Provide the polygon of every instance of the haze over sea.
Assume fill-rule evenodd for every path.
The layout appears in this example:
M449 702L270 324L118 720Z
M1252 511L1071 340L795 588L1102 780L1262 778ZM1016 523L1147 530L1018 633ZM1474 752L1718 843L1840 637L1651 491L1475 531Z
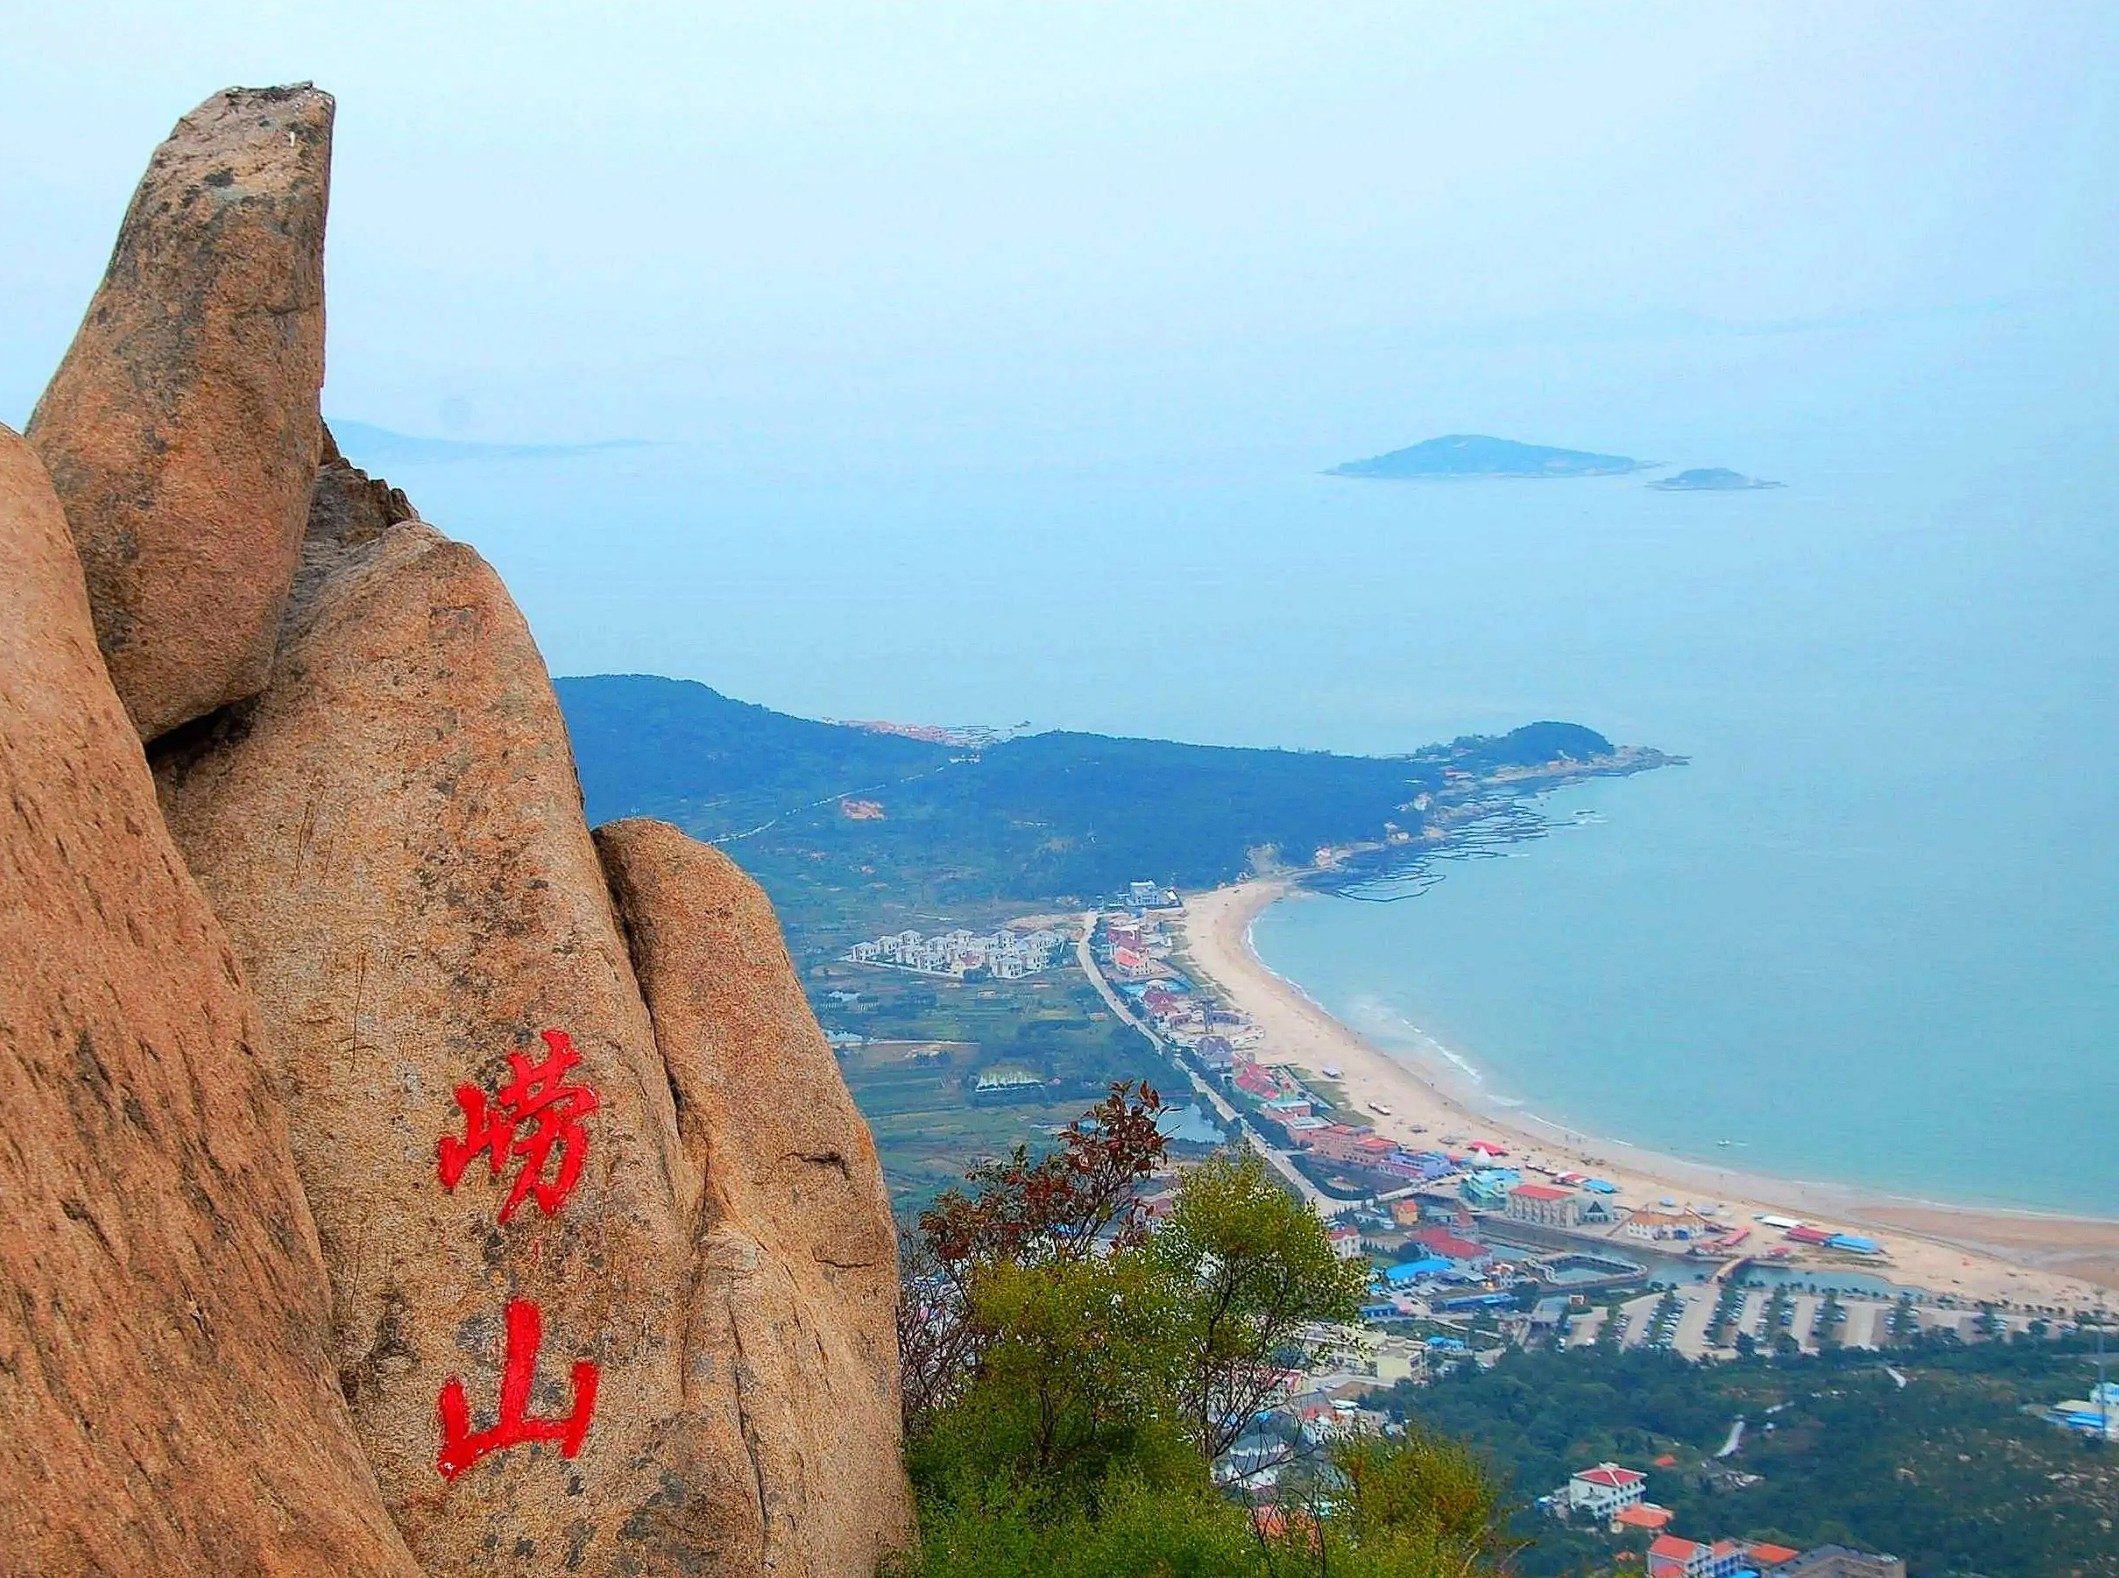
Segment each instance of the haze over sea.
M1928 401L1918 423L1878 399L1832 423L1766 422L1746 446L1666 423L1647 444L1606 431L1512 433L1784 478L1775 492L1657 494L1635 477L1554 482L1362 483L1315 474L1348 454L1275 447L1166 465L747 468L723 446L677 444L558 459L390 467L429 514L495 557L562 671L654 666L809 715L1066 726L1224 742L1382 753L1551 716L1691 756L1693 765L1569 791L1548 803L1565 828L1504 858L1457 863L1431 892L1394 904L1311 898L1275 907L1255 930L1263 957L1362 1032L1397 1050L1433 1035L1477 1069L1489 1094L1592 1132L1742 1168L1958 1200L2109 1213L2119 1199L2119 795L2113 770L2119 554L2093 435L2008 419L2025 357L2021 329L1974 322L1896 330L1881 383L1958 371L1956 401ZM568 581L589 533L599 570Z

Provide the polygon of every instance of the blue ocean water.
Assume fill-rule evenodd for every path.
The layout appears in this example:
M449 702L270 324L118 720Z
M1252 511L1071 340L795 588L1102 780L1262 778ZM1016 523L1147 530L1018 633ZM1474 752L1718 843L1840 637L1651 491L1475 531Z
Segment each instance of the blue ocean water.
M1425 895L1396 905L1317 899L1277 906L1255 932L1265 960L1377 1040L1414 1046L1413 1026L1457 1050L1497 1096L1595 1133L1795 1177L1841 1179L1937 1198L2119 1212L2119 568L2109 487L2075 435L1981 435L2008 388L1956 412L1834 430L1790 422L1746 448L1688 440L1666 458L1783 477L1779 491L1656 494L1634 477L1546 482L1358 483L1318 476L1316 449L1225 450L1179 462L756 465L731 441L552 459L400 468L426 515L481 546L509 578L556 672L654 671L702 679L733 695L808 715L1060 726L1218 742L1384 752L1539 718L1565 718L1692 757L1690 766L1565 791L1548 805L1564 828L1503 858L1460 864Z

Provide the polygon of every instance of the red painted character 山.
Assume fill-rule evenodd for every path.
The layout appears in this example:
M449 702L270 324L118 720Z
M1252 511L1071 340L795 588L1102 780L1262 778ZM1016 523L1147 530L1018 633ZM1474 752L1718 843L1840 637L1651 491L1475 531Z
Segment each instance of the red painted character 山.
M580 1451L591 1423L599 1379L598 1366L584 1359L572 1365L573 1409L565 1418L535 1417L528 1412L542 1336L540 1306L528 1300L510 1300L505 1307L505 1351L497 1421L493 1428L472 1432L465 1388L454 1376L445 1382L439 1398L440 1442L437 1465L444 1479L451 1482L488 1455L516 1445L538 1442L557 1443L562 1456L571 1460Z
M483 1152L488 1156L492 1175L497 1179L511 1156L524 1163L498 1216L506 1223L526 1196L533 1197L545 1216L555 1216L578 1180L586 1158L589 1136L579 1120L598 1110L599 1096L585 1085L563 1083L566 1073L580 1061L566 1032L549 1029L542 1032L548 1055L538 1064L526 1053L507 1054L515 1076L490 1105L484 1091L470 1084L458 1086L454 1095L466 1125L462 1139L444 1135L438 1143L438 1173L443 1186L453 1189L470 1162ZM560 1150L556 1174L547 1182L545 1173L555 1146Z

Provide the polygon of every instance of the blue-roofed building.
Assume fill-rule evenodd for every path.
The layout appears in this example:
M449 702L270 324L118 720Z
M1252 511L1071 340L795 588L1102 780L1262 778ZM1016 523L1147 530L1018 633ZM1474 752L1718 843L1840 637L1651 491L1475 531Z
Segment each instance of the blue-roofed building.
M1586 1191L1601 1195L1616 1195L1619 1191L1618 1186L1608 1181L1596 1178L1589 1178L1584 1180L1581 1186Z
M2093 1437L2102 1435L2106 1440L2119 1441L2119 1382L2106 1382L2091 1386L2088 1398L2064 1400L2045 1412L2045 1418L2052 1424Z
M1437 1152L1405 1150L1393 1151L1381 1164L1381 1170L1417 1182L1424 1182L1443 1177L1456 1170L1447 1156Z
M1512 1305L1517 1301L1514 1294L1503 1292L1459 1295L1440 1301L1435 1307L1441 1310L1448 1311L1483 1308L1495 1308Z
M1826 1240L1827 1247L1868 1255L1879 1255L1884 1251L1877 1240L1865 1236L1841 1233L1833 1235Z
M1393 1286L1404 1286L1425 1277L1440 1276L1452 1270L1452 1261L1438 1256L1429 1256L1389 1267L1383 1274L1386 1282Z
M1510 1190L1521 1181L1521 1174L1514 1169L1490 1168L1477 1171L1464 1181L1460 1188L1461 1195L1468 1204L1484 1208L1499 1209L1505 1207Z

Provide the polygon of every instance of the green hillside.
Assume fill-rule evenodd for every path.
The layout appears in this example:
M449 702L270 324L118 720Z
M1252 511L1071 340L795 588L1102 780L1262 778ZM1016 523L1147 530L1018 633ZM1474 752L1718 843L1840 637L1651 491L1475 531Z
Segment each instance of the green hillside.
M968 902L1070 903L1092 901L1138 878L1195 889L1231 881L1262 864L1308 865L1318 848L1413 835L1502 776L1548 767L1559 777L1583 771L1629 771L1662 761L1651 753L1624 753L1588 727L1548 722L1387 758L1209 746L1066 732L1034 734L974 748L798 718L727 698L703 684L646 676L596 676L558 680L592 822L635 813L668 819L700 838L721 842L778 895L793 886L892 887L942 906Z

